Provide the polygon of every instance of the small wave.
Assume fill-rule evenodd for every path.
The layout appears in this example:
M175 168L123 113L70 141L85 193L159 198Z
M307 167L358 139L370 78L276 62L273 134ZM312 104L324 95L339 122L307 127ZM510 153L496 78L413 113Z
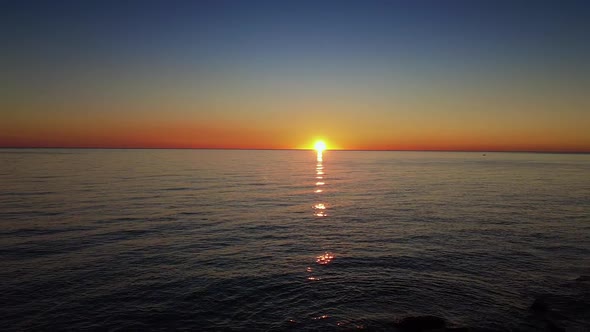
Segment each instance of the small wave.
M183 191L190 190L193 188L183 187L172 187L174 188L169 188L161 189L164 191Z

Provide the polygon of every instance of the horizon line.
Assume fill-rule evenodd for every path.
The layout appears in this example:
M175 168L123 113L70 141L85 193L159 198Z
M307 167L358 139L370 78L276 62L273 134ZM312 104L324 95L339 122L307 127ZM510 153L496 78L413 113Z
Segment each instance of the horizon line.
M232 147L228 148L216 147L86 147L82 146L78 147L74 146L70 147L64 146L58 146L54 147L50 146L26 147L11 146L0 146L0 149L78 149L101 150L217 150L272 151L316 151L312 148L240 148ZM378 152L461 152L484 153L533 153L556 154L590 154L590 150L586 151L555 151L551 150L547 151L539 150L468 150L422 149L327 149L323 151Z

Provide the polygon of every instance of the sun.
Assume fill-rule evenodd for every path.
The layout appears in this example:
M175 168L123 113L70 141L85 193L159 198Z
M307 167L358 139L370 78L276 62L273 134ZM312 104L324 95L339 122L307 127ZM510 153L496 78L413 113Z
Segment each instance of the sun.
M316 141L314 145L314 149L319 152L326 150L326 143L323 141Z

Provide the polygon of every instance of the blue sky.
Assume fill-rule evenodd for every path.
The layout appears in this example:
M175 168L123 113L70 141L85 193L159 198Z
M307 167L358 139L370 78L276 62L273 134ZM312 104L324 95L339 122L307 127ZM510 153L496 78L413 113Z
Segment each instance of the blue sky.
M193 124L195 130L208 130L209 135L226 135L224 123L236 141L240 134L261 135L251 146L258 146L276 133L264 130L273 126L286 133L275 146L292 147L307 136L333 136L344 147L391 148L429 145L418 138L427 136L433 146L468 147L457 143L468 139L480 142L481 149L502 137L505 147L513 139L524 148L535 148L535 140L546 135L555 139L541 141L539 149L563 147L567 149L590 148L590 138L581 128L589 124L588 103L590 44L590 5L585 1L20 1L2 2L1 38L4 49L0 58L1 84L4 88L3 110L13 131L0 138L6 142L28 142L33 145L54 145L59 143L44 139L52 130L37 130L42 119L61 132L102 122L107 128L111 122L127 123L120 140L132 135L139 146L146 127L168 119ZM324 129L319 130L311 124L298 123L302 136L289 128L288 120L318 114ZM184 136L162 145L205 146L201 138ZM477 136L473 131L486 121L495 129ZM354 137L344 136L359 122L363 131ZM389 131L409 132L403 137L387 135ZM499 118L504 120L511 129L508 137ZM84 142L85 136L79 133L69 139ZM88 145L101 145L88 135ZM154 132L146 145L155 144ZM151 119L147 125L136 119ZM232 146L231 139L221 145Z

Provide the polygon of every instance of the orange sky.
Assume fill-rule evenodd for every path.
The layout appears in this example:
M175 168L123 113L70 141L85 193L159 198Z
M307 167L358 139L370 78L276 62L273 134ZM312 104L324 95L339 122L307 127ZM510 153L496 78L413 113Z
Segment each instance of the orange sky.
M590 112L585 112L585 99L574 100L561 90L541 96L530 94L510 95L502 89L484 92L457 85L457 81L455 86L441 87L437 89L422 88L415 91L393 92L388 96L348 92L301 91L296 98L288 94L241 91L219 88L214 97L180 98L162 91L158 98L127 96L123 99L102 99L92 96L82 99L77 95L56 102L53 95L10 103L0 123L0 147L94 147L286 149L311 148L316 139L326 140L329 149L382 150L462 150L485 151L553 151L576 152L590 151Z
M556 151L573 152L590 151L590 140L583 127L585 122L576 123L564 128L552 125L549 118L544 126L526 127L517 123L504 124L503 121L476 122L472 124L450 119L436 119L425 121L402 119L396 120L390 117L373 119L342 116L317 120L310 114L304 114L301 118L287 119L272 119L225 121L221 119L206 121L173 119L166 121L157 121L148 118L119 120L108 118L74 118L20 119L15 118L1 124L0 145L4 147L114 147L161 148L237 148L276 149L311 148L317 139L325 140L329 149L384 150L462 150L485 151Z

